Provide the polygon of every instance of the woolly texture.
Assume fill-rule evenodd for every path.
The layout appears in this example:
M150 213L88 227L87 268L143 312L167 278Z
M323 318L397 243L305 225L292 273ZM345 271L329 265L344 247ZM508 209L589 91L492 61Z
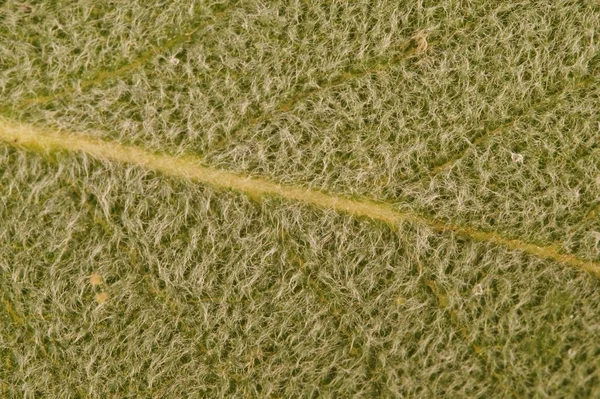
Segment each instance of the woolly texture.
M600 84L600 3L590 0L500 2L447 0L410 2L281 0L92 2L85 0L7 1L0 5L0 178L0 396L76 398L137 397L600 397L600 281L591 271L600 263ZM14 126L27 126L33 137L26 146ZM77 142L113 149L114 156ZM46 131L56 141L37 139ZM217 173L203 180L196 172Z

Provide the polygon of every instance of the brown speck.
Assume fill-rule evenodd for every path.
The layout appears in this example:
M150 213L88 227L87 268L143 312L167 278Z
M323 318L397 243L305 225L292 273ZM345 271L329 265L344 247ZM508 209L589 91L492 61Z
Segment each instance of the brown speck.
M20 4L19 7L22 12L26 14L30 14L32 11L32 7L30 5L26 4Z
M292 108L293 104L292 102L288 102L280 105L279 110L281 112L286 112L290 110Z
M91 274L89 279L92 286L96 286L100 285L103 281L102 276L99 274L95 272Z
M95 299L98 304L103 304L108 299L108 295L106 292L103 292L96 294Z

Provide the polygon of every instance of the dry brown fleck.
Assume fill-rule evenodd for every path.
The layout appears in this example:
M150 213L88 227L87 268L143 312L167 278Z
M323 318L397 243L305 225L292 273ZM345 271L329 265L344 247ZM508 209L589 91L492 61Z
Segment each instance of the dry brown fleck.
M106 292L103 292L96 294L95 299L98 304L103 304L108 299L108 295Z
M90 284L93 286L97 286L101 284L102 284L103 280L101 275L95 272L91 274L89 278Z

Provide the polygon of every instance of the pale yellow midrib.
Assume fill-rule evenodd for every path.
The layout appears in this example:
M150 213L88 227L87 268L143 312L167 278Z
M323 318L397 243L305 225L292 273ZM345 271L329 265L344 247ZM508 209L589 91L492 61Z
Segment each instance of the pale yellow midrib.
M394 209L391 205L370 200L357 200L297 186L283 185L259 178L244 176L222 170L202 166L200 158L189 156L178 157L165 154L157 154L141 148L123 145L116 142L103 141L81 134L73 134L54 131L0 119L0 139L10 144L40 151L61 150L84 153L99 159L122 162L161 172L171 176L190 179L194 181L220 188L241 191L253 198L275 195L287 200L303 202L315 206L343 212L359 217L366 217L384 222L391 226L403 221L425 225L437 232L450 232L482 242L487 242L503 246L512 250L519 250L537 257L554 261L589 272L600 277L600 264L585 260L572 255L560 254L556 246L539 246L519 240L511 240L492 232L487 232L463 226L453 225L410 212L404 212Z

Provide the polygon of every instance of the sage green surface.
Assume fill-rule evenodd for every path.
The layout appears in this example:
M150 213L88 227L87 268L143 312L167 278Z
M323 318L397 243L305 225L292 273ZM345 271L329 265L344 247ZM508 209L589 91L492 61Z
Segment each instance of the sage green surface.
M257 201L241 192L221 190L132 165L99 160L68 150L42 154L0 141L0 398L360 397L600 397L600 282L597 276L511 248L409 222L393 225L271 197ZM0 109L2 117L41 128L98 138L167 154L193 156L206 166L343 196L381 201L433 220L543 246L600 263L600 4L596 1L300 1L8 1L0 2Z

